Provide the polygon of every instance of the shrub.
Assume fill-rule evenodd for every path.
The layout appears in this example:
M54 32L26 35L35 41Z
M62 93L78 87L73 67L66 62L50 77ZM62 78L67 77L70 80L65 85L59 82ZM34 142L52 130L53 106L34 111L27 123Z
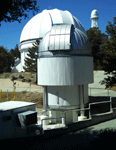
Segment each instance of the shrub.
M25 78L24 79L23 77L22 82L25 82Z
M23 79L25 77L23 75L19 75L19 79Z
M31 82L31 79L26 80L29 82Z
M11 81L13 81L17 79L17 77L13 75L11 77Z
M8 72L6 75L5 73L5 78L9 78L10 76L10 74Z

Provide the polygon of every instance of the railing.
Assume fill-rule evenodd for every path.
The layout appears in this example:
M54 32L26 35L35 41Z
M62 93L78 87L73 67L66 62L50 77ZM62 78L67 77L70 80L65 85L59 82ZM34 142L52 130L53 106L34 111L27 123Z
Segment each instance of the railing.
M110 96L115 97L116 96L116 92L110 89L100 88L90 88L89 86L88 91L89 96Z
M79 112L83 111L86 112L84 111L89 111L89 115L88 115L90 120L91 116L90 111L90 108L86 108L84 109L74 109L60 110L62 109L58 110L60 109L56 110L52 109L52 110L51 109L47 110L47 114L49 117L48 111L55 111L59 111L63 114L65 114L61 116L60 114L59 117L51 117L45 118L40 120L41 127L43 128L43 121L45 120L49 120L50 123L50 120L55 119L60 119L62 120L56 123L58 124L62 123L63 126L64 124L66 128L66 113L73 111L71 112L77 112L78 114L77 115L78 117ZM39 115L42 114L42 115L46 112L40 111L38 111ZM78 119L75 121L78 122ZM40 115L39 118L41 117Z
M89 103L89 108L79 109L71 109L63 110L59 109L61 110L57 109L57 110L54 109L50 110L52 109L47 110L47 116L48 114L49 116L48 111L61 111L59 112L64 113L64 117L63 114L61 117L59 114L59 117L51 117L45 118L41 120L41 126L43 129L43 121L45 120L58 119L62 119L62 121L60 122L58 123L61 123L62 122L62 124L64 124L66 128L66 121L67 117L66 119L66 113L72 111L73 112L77 112L77 116L79 116L79 112L85 111L83 112L86 113L86 111L89 111L88 116L87 120L88 119L92 119L92 115L94 114L91 114L91 109L92 105L102 104L109 103L110 103L110 108L109 109L111 113L113 111L112 106L112 100L111 96L109 101L105 101L99 102ZM78 122L78 119L75 121ZM43 112L42 110L41 112ZM100 114L99 112L98 114Z
M65 116L63 117L56 117L52 118L52 117L42 119L41 122L41 126L43 129L43 121L45 120L58 119L63 119L64 117L64 120L62 120L62 124L65 125L66 128L66 126L65 121L66 123L66 117ZM59 126L60 128L60 123Z

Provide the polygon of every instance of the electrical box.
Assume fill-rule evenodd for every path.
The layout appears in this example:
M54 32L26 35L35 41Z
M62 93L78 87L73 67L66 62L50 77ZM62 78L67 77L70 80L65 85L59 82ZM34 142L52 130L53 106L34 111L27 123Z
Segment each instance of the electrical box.
M18 115L19 121L22 127L28 126L34 124L38 123L37 122L37 112L35 111L25 111L27 112L19 113Z

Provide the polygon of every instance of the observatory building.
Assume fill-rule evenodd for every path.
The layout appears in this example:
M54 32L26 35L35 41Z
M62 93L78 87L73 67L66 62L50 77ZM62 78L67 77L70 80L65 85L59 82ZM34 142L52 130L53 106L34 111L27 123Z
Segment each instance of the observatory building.
M99 20L98 15L98 11L97 10L93 10L91 13L91 19L90 17L91 21L91 28L96 27L98 27L98 18Z
M63 11L56 9L52 10L44 10L40 13L33 17L25 26L22 31L20 39L21 64L22 68L21 71L23 71L24 62L25 56L26 58L28 52L28 48L32 47L36 39L40 39L40 43L38 53L39 51L39 56L37 61L37 65L38 73L37 71L38 79L38 85L43 86L43 106L44 114L43 118L52 117L56 118L63 115L62 111L67 111L66 116L66 122L69 123L75 121L79 119L81 120L86 118L84 115L84 111L82 111L79 118L76 112L68 111L79 108L83 109L89 103L88 98L88 84L93 83L93 58L91 54L91 47L84 28L78 19L72 15L69 11ZM56 123L59 119L53 119L52 122ZM49 116L47 116L47 111L49 111Z
M56 118L63 115L62 112L66 110L66 123L70 123L74 121L81 120L85 119L84 112L85 111L81 112L80 116L78 117L76 112L68 111L79 108L83 109L89 103L88 98L88 84L93 82L93 59L91 53L90 43L89 42L84 28L78 19L73 16L70 12L66 11L62 11L57 9L54 9L49 11L45 10L40 14L40 19L36 18L40 21L41 26L35 25L39 28L39 37L42 39L39 46L39 55L37 63L38 73L38 85L43 86L43 103L44 117L51 117ZM55 123L59 120L57 119L53 119L52 122ZM44 17L41 21L41 14ZM47 116L47 111L49 111L49 116ZM37 30L36 33L37 35Z

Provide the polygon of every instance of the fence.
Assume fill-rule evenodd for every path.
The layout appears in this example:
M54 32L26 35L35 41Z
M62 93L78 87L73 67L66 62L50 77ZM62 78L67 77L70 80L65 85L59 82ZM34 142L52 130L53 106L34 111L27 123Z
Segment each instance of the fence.
M107 96L116 97L116 92L112 90L108 89L100 88L88 88L88 92L89 96Z

